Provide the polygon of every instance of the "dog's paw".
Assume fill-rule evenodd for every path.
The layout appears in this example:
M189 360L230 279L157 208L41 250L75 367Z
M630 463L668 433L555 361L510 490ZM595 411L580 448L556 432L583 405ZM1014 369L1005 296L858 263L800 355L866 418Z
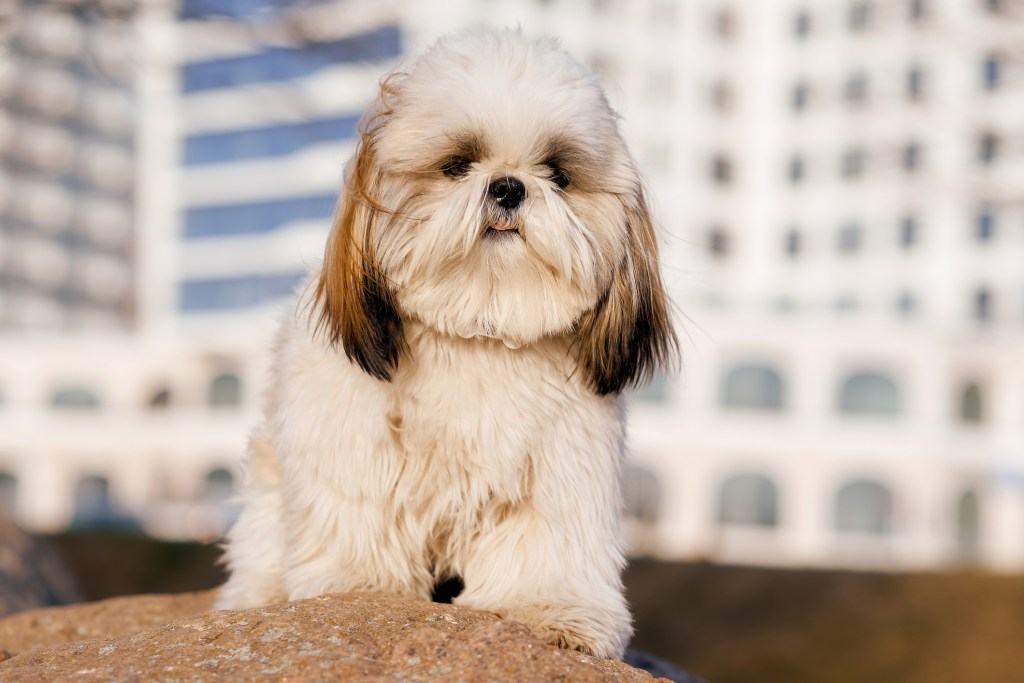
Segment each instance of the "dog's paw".
M219 589L213 610L235 610L253 608L286 601L288 597L284 590L280 576L271 574L263 575L249 575L243 576L237 572Z
M577 603L530 603L507 608L489 608L504 618L521 622L527 625L539 639L561 648L577 650L601 658L621 658L632 631L630 617L624 605L588 605Z

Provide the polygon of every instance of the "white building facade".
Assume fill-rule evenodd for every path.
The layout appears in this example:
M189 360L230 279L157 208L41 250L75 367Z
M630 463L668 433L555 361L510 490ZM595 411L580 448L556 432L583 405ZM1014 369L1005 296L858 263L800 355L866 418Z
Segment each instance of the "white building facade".
M91 340L62 355L59 341L10 340L30 361L0 364L0 478L26 525L56 530L76 519L73 491L83 477L107 478L110 498L152 532L169 536L216 535L224 477L243 454L245 433L255 420L274 322L294 287L318 263L354 126L384 73L444 31L473 24L520 25L529 33L551 32L602 76L649 185L663 235L665 274L677 305L684 344L682 372L631 398L631 453L625 486L634 551L663 557L788 565L922 569L970 563L1007 571L1024 568L1024 194L1024 17L1018 3L939 0L761 0L565 0L398 2L244 3L212 1L144 4L137 23L145 58L139 77L139 325L135 335ZM93 392L95 406L61 405L61 390ZM126 438L105 448L93 426L109 425Z

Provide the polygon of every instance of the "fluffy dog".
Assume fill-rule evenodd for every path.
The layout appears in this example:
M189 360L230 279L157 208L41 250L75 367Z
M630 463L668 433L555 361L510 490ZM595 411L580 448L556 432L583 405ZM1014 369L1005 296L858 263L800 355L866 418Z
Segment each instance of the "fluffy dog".
M241 517L228 535L226 558L232 575L220 593L218 608L242 608L339 591L377 591L428 600L437 581L460 576L465 586L454 602L522 621L549 642L606 657L620 656L632 629L620 577L624 562L620 532L620 480L624 435L620 394L673 355L676 345L658 268L656 241L637 170L617 129L616 118L594 76L549 40L530 41L519 32L474 31L443 38L409 67L384 79L349 166L320 273L314 275L279 339L264 420L251 437Z

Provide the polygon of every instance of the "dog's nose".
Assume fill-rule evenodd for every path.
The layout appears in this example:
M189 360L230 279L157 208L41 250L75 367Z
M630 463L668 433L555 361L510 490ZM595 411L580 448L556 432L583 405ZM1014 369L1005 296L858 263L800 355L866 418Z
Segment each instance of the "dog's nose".
M494 199L499 206L511 210L516 208L522 201L525 195L526 191L524 184L517 179L506 176L495 181L489 186L488 191L489 195Z

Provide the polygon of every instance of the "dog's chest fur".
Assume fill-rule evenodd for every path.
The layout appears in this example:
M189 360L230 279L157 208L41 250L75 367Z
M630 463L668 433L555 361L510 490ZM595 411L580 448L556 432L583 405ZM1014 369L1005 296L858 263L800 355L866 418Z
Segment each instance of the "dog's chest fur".
M391 383L373 380L341 355L304 336L286 343L282 351L281 403L278 407L278 438L286 488L291 486L300 497L310 487L347 500L363 500L392 509L407 527L410 536L440 558L459 554L456 546L481 528L495 524L529 497L538 459L551 456L567 421L591 418L605 422L611 417L608 398L595 396L572 372L567 342L555 340L512 351L496 340L450 338L410 324L408 353Z

